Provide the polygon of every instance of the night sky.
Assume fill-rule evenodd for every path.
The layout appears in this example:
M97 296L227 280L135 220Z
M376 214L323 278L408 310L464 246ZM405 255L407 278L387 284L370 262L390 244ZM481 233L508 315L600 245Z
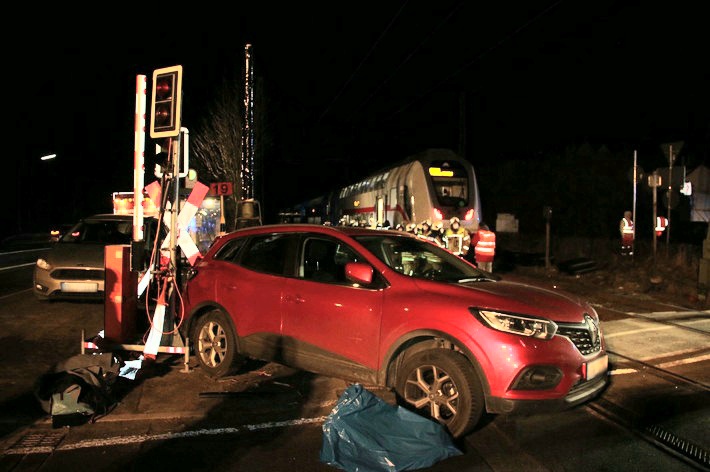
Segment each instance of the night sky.
M161 13L153 6L132 13L124 7L98 15L69 5L21 13L20 36L4 33L6 95L9 99L4 137L10 148L7 157L11 216L1 235L44 228L100 211L109 211L112 191L132 191L134 94L136 74L151 77L153 69L180 64L184 67L183 127L196 127L223 80L241 80L245 44L252 43L255 74L263 84L270 145L264 159L263 192L267 215L427 148L450 148L462 152L482 174L508 160L532 159L556 149L587 142L616 149L639 150L639 163L648 170L664 164L661 143L684 141L683 162L690 166L710 162L710 78L706 16L697 2L561 1L496 2L450 1L397 1L385 2L341 2L326 10L318 3L260 2L259 8L236 4L227 11L218 3ZM40 156L56 152L56 160L40 163ZM631 152L622 166L631 166Z

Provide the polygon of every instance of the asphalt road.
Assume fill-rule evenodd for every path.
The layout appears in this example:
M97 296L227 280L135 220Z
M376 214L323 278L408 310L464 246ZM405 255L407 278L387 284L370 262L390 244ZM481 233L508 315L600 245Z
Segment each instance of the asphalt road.
M96 422L74 426L54 427L33 393L36 382L54 363L80 353L82 333L98 333L103 327L103 304L74 302L40 303L30 295L31 267L19 265L16 269L0 271L3 282L0 297L0 339L4 347L0 369L0 471L42 471L90 469L99 471L212 470L330 471L339 469L320 460L324 438L323 425L349 384L338 379L314 375L271 363L252 362L235 376L219 380L209 379L181 356L161 355L155 364L143 366L135 380L119 379L113 388L118 406ZM650 295L632 295L588 284L576 277L536 279L530 282L557 285L588 297L599 311L612 355L612 383L599 400L565 412L521 417L504 416L488 417L477 431L456 443L462 454L439 461L423 470L440 471L575 470L662 471L705 470L701 455L710 449L706 432L710 424L710 349L707 344L710 313L679 300L659 300ZM700 462L670 449L671 445L652 441L659 431L701 454ZM395 404L390 391L371 390L386 403Z

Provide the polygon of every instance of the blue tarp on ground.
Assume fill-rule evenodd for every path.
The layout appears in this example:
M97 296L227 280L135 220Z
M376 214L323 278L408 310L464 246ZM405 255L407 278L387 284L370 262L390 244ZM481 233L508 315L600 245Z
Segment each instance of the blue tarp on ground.
M443 425L401 407L388 404L358 384L354 384L347 388L323 425L323 441L320 456L321 461L349 472L396 472L424 468L449 457L461 455L461 451L454 445L453 440Z

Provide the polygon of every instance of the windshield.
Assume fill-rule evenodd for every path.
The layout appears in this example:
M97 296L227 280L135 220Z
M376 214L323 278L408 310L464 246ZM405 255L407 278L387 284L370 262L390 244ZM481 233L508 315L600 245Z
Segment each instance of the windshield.
M130 244L132 237L132 222L119 220L83 220L78 223L59 240L63 243L75 243L79 242L86 243L115 244Z
M399 273L413 277L439 281L456 282L487 280L493 280L491 274L480 270L450 252L427 241L402 235L379 235L368 235L354 236L355 239L388 266Z

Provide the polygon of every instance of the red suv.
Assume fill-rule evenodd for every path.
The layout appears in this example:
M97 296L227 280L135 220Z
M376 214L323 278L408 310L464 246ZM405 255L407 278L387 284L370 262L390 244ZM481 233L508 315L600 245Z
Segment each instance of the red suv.
M503 279L482 270L435 244L401 231L297 224L259 226L238 230L217 239L204 257L190 272L185 287L186 317L182 333L190 339L201 369L215 378L237 370L246 358L273 361L308 371L360 383L393 388L401 404L443 423L455 438L471 432L484 413L534 412L567 408L597 396L607 384L608 359L598 317L593 307L576 296Z

